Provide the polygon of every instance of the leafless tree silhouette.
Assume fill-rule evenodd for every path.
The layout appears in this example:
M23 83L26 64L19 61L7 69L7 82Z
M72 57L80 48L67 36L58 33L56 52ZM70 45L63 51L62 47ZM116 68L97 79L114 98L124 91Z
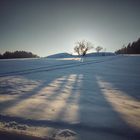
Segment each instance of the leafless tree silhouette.
M98 46L95 48L98 53L104 48L100 46Z
M91 43L92 42L90 42L83 40L84 41L80 41L76 42L76 47L75 45L74 50L78 55L85 56L89 50L91 50L93 47Z

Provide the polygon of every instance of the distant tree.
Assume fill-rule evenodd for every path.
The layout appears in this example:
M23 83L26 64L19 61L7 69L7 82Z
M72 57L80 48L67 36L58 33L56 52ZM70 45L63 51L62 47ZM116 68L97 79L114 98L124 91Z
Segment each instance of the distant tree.
M74 49L75 52L79 55L80 55L80 50L79 46L75 46Z
M85 56L89 50L91 50L93 47L91 43L87 41L83 40L84 41L80 41L76 42L76 47L75 45L74 50L78 55Z
M98 53L103 49L101 46L98 46L95 48Z
M12 52L7 51L3 54L3 58L12 58L13 54Z
M3 54L0 54L0 58L1 60L3 56L1 55Z

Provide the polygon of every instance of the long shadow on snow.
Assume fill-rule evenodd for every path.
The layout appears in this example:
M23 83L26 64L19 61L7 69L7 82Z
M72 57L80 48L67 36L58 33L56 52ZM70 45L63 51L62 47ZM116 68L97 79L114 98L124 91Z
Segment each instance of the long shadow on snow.
M101 71L100 68L95 73L101 77L103 81L110 83L114 86L115 89L123 92L127 95L131 97L135 100L140 101L139 90L140 92L140 77L139 73L140 69L140 57L136 56L132 56L134 57L123 57L120 59L116 59L113 61L109 61L105 64L102 64L103 68L104 66L104 71Z
M83 79L81 79L81 84L79 88L77 88L77 83L78 85L80 81L76 79L72 87L76 90L71 90L71 92L67 99L66 98L65 106L63 106L56 117L56 120L37 120L29 119L27 120L23 118L6 116L1 115L0 118L4 121L11 121L16 120L17 122L35 126L44 126L48 127L48 126L56 128L68 128L74 130L80 134L80 139L85 139L89 138L89 140L93 138L96 132L103 133L107 133L125 137L127 138L131 138L136 139L140 138L140 134L134 130L129 126L128 126L122 118L120 114L116 112L114 108L110 105L104 96L96 80L97 80L94 74L94 71L92 71L84 66L81 66L81 69L75 68L70 71L66 71L66 72L60 74L58 73L56 77L51 78L49 81L45 81L42 85L34 89L28 96L26 95L21 95L19 100L12 101L8 107L14 106L15 105L21 101L30 98L43 88L47 86L52 81L59 77L74 74L78 77L79 75L83 75ZM77 100L78 110L77 114L78 114L79 123L70 123L66 121L60 121L60 117L61 118L65 117L66 111L69 111L69 103L73 102L74 104L76 100ZM81 133L81 131L79 130L91 132L91 133L88 137L85 133ZM80 92L79 99L76 99L75 94L79 93L77 92ZM51 100L55 99L56 95L55 94L53 98L53 92L52 95ZM61 93L62 92L61 88L65 88L65 86L64 86L59 89L61 90L57 93ZM96 65L91 65L92 68ZM3 108L6 109L7 107Z
M80 94L78 103L79 107L79 113L78 111L79 117L79 119L82 124L85 124L89 126L90 127L98 127L100 131L101 128L101 132L101 134L99 130L99 137L108 130L107 134L111 135L121 136L128 139L134 138L132 139L139 139L140 137L140 132L136 130L135 130L125 122L122 118L121 114L118 113L110 104L105 97L100 88L100 87L97 82L96 75L94 73L97 69L91 73L90 69L86 69L88 70L81 70L81 72L83 75L83 81L82 79ZM80 139L83 140L87 139L89 140L94 138L97 139L96 131L97 130L91 129L91 133L87 133L87 135L81 132ZM103 132L102 130L103 128L104 130ZM116 134L114 133L115 131L116 133ZM101 139L103 138L98 138Z
M1 112L7 109L15 106L19 103L26 100L27 99L31 98L32 96L37 95L39 91L42 91L40 90L46 87L52 82L56 79L62 77L60 76L64 76L65 75L61 75L58 73L59 74L55 74L55 77L53 76L50 78L44 81L43 82L42 84L34 88L33 90L26 93L26 92L20 95L16 98L13 100L8 101L10 100L8 100L0 103L0 108ZM31 79L30 75L27 76L26 74L26 78L27 78Z

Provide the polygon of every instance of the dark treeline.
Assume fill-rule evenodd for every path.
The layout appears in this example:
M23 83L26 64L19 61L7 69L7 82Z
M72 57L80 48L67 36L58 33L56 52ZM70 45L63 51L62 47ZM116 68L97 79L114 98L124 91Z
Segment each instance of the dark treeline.
M0 59L6 59L19 58L37 58L38 56L30 52L22 51L16 51L12 52L6 51L5 53L1 54L0 55Z
M124 46L120 49L115 52L117 54L140 54L140 37L138 40L132 43L130 43L126 46Z

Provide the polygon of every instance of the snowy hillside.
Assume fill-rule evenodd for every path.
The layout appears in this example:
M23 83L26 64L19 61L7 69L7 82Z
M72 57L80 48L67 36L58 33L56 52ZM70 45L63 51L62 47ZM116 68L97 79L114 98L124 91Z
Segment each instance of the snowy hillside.
M47 59L21 60L14 60L0 61L0 128L4 129L13 130L18 127L25 126L26 130L18 130L22 132L33 135L35 134L41 137L50 137L55 139L84 140L126 140L130 139L139 140L140 138L140 87L140 56L107 56L105 57L93 57L85 58L82 62L80 59L62 60L55 59L51 60Z
M72 55L68 53L59 53L57 54L52 55L46 57L48 58L66 58L79 57L78 55ZM90 53L86 54L85 58L86 57L90 57L101 56L111 56L116 55L114 53L110 52L102 52L98 53L94 52L95 53Z
M85 56L88 57L101 56L114 56L115 54L111 52L98 52L100 53L95 52L93 53L89 53Z
M55 54L48 56L46 57L48 58L64 58L75 57L73 55L66 53L57 53L59 54Z

